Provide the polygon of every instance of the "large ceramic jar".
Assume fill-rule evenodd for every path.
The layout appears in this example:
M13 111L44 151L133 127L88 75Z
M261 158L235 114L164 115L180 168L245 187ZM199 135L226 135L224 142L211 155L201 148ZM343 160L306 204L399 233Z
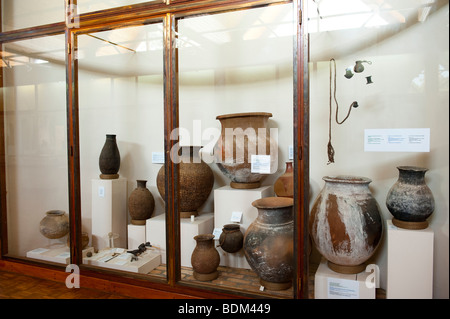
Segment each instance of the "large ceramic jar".
M198 209L205 203L209 196L214 184L214 176L212 170L206 163L202 161L199 153L200 147L194 146L187 147L181 147L180 161L179 166L179 202L180 218L190 218L191 215L198 216ZM157 188L162 198L165 199L165 165L163 165L159 171L157 177Z
M286 168L284 173L275 181L274 186L274 190L275 194L279 197L286 197L293 198L294 191L294 187L293 168L292 162L286 162Z
M46 216L40 221L40 230L41 234L47 238L52 239L58 239L68 234L69 230L69 220L68 216L64 211L60 210L51 210L46 212Z
M216 117L221 123L221 134L219 139L214 148L214 155L216 163L223 174L231 180L230 187L241 189L250 189L260 187L263 178L266 174L252 172L252 155L270 155L270 173L275 172L278 164L277 153L277 144L275 140L270 138L270 131L268 127L268 119L273 116L271 113L259 112L253 112L249 113L241 113L221 115Z
M365 263L374 253L379 245L383 230L383 225L378 205L369 188L371 182L369 178L353 176L327 176L323 178L325 185L314 202L309 219L309 226L310 234L318 250L328 261L329 268L337 272L351 274L362 272L365 268Z
M256 273L260 279L260 284L269 290L282 290L290 288L292 284L294 262L293 255L293 199L281 197L266 197L255 201L251 204L258 209L258 216L250 225L244 235L244 251L246 259L250 266Z
M235 253L239 251L243 246L243 239L244 235L242 233L240 229L240 224L225 224L223 228L219 238L219 246L226 252L231 253Z
M193 269L193 274L195 279L202 281L208 281L213 280L217 278L219 274L217 269L219 265L220 261L220 256L218 252L214 246L214 234L201 234L194 237L196 241L196 245L191 256L191 262Z
M148 219L152 216L155 206L155 202L153 196L146 186L147 180L137 180L137 186L130 194L128 201L128 205L129 211L131 218L131 224L136 225L145 225L147 219Z
M426 219L433 213L435 207L435 203L433 195L430 189L426 184L425 179L426 168L411 166L398 166L399 176L397 181L391 188L387 194L386 205L388 209L394 217L392 223L400 228L413 229L423 229L428 227L428 223Z
M102 179L116 179L120 177L118 173L120 166L120 153L117 144L116 139L116 135L111 134L107 134L105 142L100 154L99 159L99 167L101 172L100 177Z

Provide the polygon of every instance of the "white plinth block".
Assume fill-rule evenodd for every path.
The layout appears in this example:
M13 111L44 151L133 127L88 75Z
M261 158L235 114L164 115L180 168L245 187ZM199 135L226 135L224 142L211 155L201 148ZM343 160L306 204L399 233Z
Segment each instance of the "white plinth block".
M145 225L137 225L129 224L128 227L128 249L133 250L133 249L137 249L139 245L146 242L146 229Z
M274 196L273 189L271 186L266 186L254 189L234 189L229 186L225 186L214 190L214 227L216 231L221 231L225 224L231 224L235 223L239 224L243 235L250 225L258 216L258 212L256 208L252 206L252 202L258 199L266 197ZM229 267L251 269L245 257L243 249L235 253L228 253L217 247L220 257L220 265ZM241 216L240 222L234 222L233 218L237 216ZM216 244L218 244L218 236L217 236Z
M214 213L200 213L199 216L195 217L193 221L189 218L181 218L180 223L181 239L180 237L181 247L181 266L191 267L191 256L197 242L192 238L200 234L210 234L213 232L214 224ZM146 223L146 241L150 242L153 248L159 250L162 258L162 263L166 262L166 235L165 213L148 219Z
M126 179L121 178L112 180L92 179L92 245L99 250L109 247L109 239L108 234L111 232L120 236L114 242L114 247L126 247L127 243L127 183Z
M70 249L67 245L63 244L54 244L56 245L51 245L34 249L26 253L26 257L40 260L58 263L66 264L66 265L70 263ZM85 257L88 252L94 253L94 247L86 247L82 252L82 256Z
M375 265L370 265L365 269L368 270L357 274L342 274L332 271L327 265L327 261L323 259L315 275L314 290L315 299L375 299L376 295L376 289L379 280L378 267Z
M420 230L412 230L399 228L392 224L392 220L387 220L387 242L388 246L387 265L387 280L386 297L389 299L431 299L433 287L433 249L434 233L432 229L428 228Z

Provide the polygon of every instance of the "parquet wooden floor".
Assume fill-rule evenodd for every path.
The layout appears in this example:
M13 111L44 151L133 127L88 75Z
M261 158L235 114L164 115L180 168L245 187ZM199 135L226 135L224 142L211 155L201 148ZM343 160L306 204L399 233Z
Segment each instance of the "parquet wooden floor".
M74 288L70 289L66 287L65 283L56 282L51 280L42 279L15 273L3 271L0 271L0 299L130 299L128 297L88 288Z

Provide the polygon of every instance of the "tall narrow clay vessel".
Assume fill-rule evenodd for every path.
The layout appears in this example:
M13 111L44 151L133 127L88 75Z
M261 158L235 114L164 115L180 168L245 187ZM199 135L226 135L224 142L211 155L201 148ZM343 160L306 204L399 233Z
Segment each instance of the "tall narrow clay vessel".
M214 176L212 170L206 163L201 160L199 153L201 147L193 146L183 146L181 149L179 168L179 202L180 218L190 218L191 215L198 216L198 210L205 202L208 198L214 184ZM163 199L165 198L165 166L163 165L160 169L157 176L157 187L160 194Z
M135 225L145 225L147 220L152 216L154 210L155 204L154 198L150 191L146 187L147 180L137 180L137 187L131 192L129 197L128 204L129 211L131 218L131 223Z
M383 225L378 205L369 188L370 179L364 177L350 176L327 176L323 178L325 184L313 205L309 220L310 234L318 250L328 261L329 268L337 272L351 274L362 272L366 267L365 263L374 253L379 245L383 230Z
M293 199L281 197L267 197L255 201L251 204L258 209L258 215L254 222L249 226L244 236L244 251L246 259L251 267L259 277L262 285L269 290L282 290L290 288L292 283L294 265L293 252Z
M120 166L120 153L117 144L116 139L116 135L111 134L107 134L105 142L100 154L99 159L99 167L101 172L100 177L102 179L116 179L120 177L118 173Z
M284 173L275 181L274 186L274 190L275 194L279 197L286 197L293 198L294 192L293 166L291 162L286 162L286 168Z
M217 278L219 274L217 270L220 262L220 256L218 252L214 246L214 235L210 234L201 234L194 237L196 241L196 246L191 256L191 263L194 271L193 274L195 279L202 281L208 281L213 280Z
M398 227L409 229L423 229L428 227L428 221L426 220L433 212L435 207L435 203L433 195L430 189L426 184L425 179L426 168L411 166L398 166L399 176L397 181L391 188L387 194L386 205L388 209L394 217L392 223Z
M223 174L231 180L230 186L233 188L246 189L259 188L265 175L260 173L252 172L252 155L270 155L270 174L276 171L278 162L277 153L277 144L275 140L270 138L270 131L267 125L268 120L273 114L262 112L252 112L250 113L243 113L229 114L217 116L217 118L221 123L221 136L214 148L214 154L216 163Z
M68 234L69 230L69 220L68 216L64 211L60 210L51 210L46 212L46 216L40 221L40 230L41 234L47 238L52 239L57 239L62 237Z

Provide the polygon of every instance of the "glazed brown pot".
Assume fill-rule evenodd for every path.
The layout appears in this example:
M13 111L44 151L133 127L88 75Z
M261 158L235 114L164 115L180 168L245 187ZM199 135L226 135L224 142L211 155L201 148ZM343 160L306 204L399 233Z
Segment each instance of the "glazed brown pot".
M194 237L196 241L196 246L191 256L191 263L194 271L193 274L195 279L202 281L208 281L213 280L217 278L219 274L217 270L220 262L220 256L218 252L214 246L214 235L210 234L201 234Z
M279 197L286 197L293 198L294 190L293 168L292 162L286 162L286 168L284 173L275 181L274 186L274 190L275 194Z
M111 134L107 134L105 142L100 154L99 159L99 167L101 172L100 177L102 179L115 179L119 178L118 172L120 168L120 153L117 144L116 139L116 135Z
M267 197L255 201L251 204L258 209L258 215L254 222L249 226L244 236L244 251L246 259L253 270L256 272L260 279L261 285L270 290L285 290L292 286L292 282L294 265L293 252L293 233L294 229L293 220L293 199L282 197Z
M155 203L154 198L150 191L146 188L146 180L137 180L137 187L131 192L129 197L128 204L129 211L131 218L131 223L134 225L145 225L147 219L151 218L155 207Z
M214 155L216 163L223 174L231 180L230 186L233 188L244 189L251 189L260 187L262 180L266 174L251 173L251 155L271 155L271 174L276 170L277 160L277 146L276 141L270 138L270 134L267 123L272 114L263 112L252 112L250 113L239 113L222 115L215 117L221 122L221 136L214 148ZM265 149L261 154L258 148Z
M325 184L315 201L310 214L309 223L310 234L317 249L328 261L329 268L340 273L353 274L363 272L366 267L365 263L375 252L381 240L383 229L383 224L378 205L369 188L370 179L364 177L350 176L327 176L323 178Z
M191 215L198 216L198 210L205 202L208 198L214 184L214 176L212 170L206 163L202 161L199 155L199 151L201 147L191 146L187 147L181 147L181 152L180 157L181 161L179 164L179 202L180 218L190 218ZM157 177L157 188L162 198L165 199L165 165L163 165L159 171Z
M244 235L242 233L238 224L227 224L223 226L222 232L219 238L219 246L226 252L231 253L235 253L239 251L243 246L243 239Z
M40 221L40 230L41 234L47 238L52 239L57 239L62 237L68 234L69 230L69 220L68 216L64 211L60 210L51 210L46 212L46 216Z
M394 217L392 223L398 227L408 229L424 229L428 227L428 222L426 219L431 216L435 207L435 203L433 195L430 189L426 184L425 179L426 168L411 166L398 166L399 176L397 181L391 188L387 194L386 203L387 208Z

